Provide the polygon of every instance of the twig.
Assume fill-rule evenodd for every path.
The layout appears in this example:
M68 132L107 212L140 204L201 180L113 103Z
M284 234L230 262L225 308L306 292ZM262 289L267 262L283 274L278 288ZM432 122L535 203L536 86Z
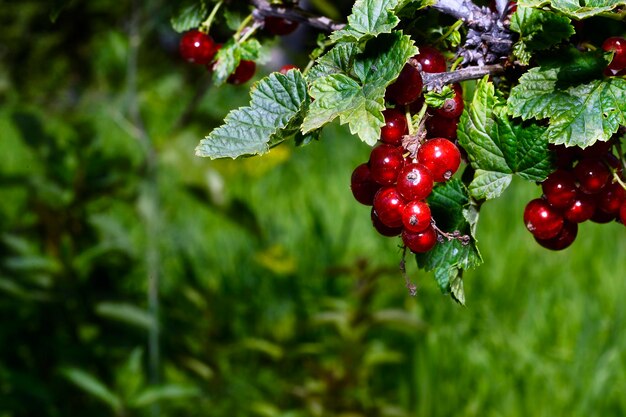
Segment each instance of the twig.
M407 275L406 266L406 259L407 247L404 245L401 259L399 264L399 268L402 275L405 281L405 285L408 290L410 295L414 297L417 295L417 285L411 282Z
M504 73L504 66L497 64L496 65L474 66L463 68L455 71L436 73L422 73L422 77L425 90L441 89L443 86L466 80L479 79L487 75L496 75Z
M282 17L288 20L306 24L312 27L330 32L345 28L345 24L336 22L327 17L315 15L296 6L292 7L288 7L273 5L266 0L251 0L255 8L253 12L255 19L262 20L268 16Z

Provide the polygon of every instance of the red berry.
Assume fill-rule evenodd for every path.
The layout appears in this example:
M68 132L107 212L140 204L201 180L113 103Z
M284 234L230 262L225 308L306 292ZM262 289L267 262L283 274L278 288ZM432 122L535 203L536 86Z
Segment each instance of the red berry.
M286 74L289 70L294 69L300 69L296 66L291 64L287 64L283 66L282 66L279 71L282 74Z
M371 212L371 216L372 224L379 234L389 237L398 236L402 231L402 227L389 227L384 224L379 218L374 208L372 208Z
M614 52L613 58L608 67L609 69L618 71L626 68L626 39L619 37L610 37L605 40L602 45L602 49L607 52L611 51Z
M351 178L351 190L355 199L362 204L371 206L373 204L374 196L381 187L380 185L373 181L368 165L364 163L358 166L353 172Z
M542 190L547 200L553 207L561 209L569 207L575 200L577 193L577 189L574 176L569 171L561 170L557 170L548 176L542 184Z
M418 148L417 157L418 161L429 169L435 182L444 182L451 178L458 169L461 161L461 155L459 150L455 144L447 139L443 138L435 138L427 141Z
M575 149L578 155L582 158L598 158L603 156L609 152L612 145L610 141L596 141L592 146L582 149L577 147L572 149Z
M457 82L453 87L455 94L454 98L450 99L446 99L442 107L435 110L435 112L438 116L450 119L458 119L461 115L463 111L464 107L463 97L462 92L462 88Z
M620 216L620 220L622 223L622 224L626 225L626 201L622 203L619 214Z
M405 105L411 103L420 97L422 92L423 84L422 78L420 72L412 64L406 63L396 81L387 87L386 94L386 99L400 105Z
M402 139L408 132L407 120L405 114L396 109L390 108L382 112L385 120L385 125L381 129L381 141L388 144L399 146L402 144Z
M579 183L580 189L584 192L590 194L596 193L602 190L609 180L610 176L610 172L606 165L599 159L594 158L592 159L582 159L574 168L574 174Z
M401 170L397 180L397 187L400 194L408 201L415 200L424 200L432 191L433 185L433 178L431 173L422 163L412 163L407 165Z
M578 192L576 197L570 206L565 209L563 214L566 220L577 223L581 223L590 219L594 215L596 208L596 203L595 198L582 192Z
M548 239L542 239L535 237L535 240L542 246L548 249L555 250L555 251L562 250L570 246L574 241L577 235L578 227L578 223L569 222L565 222L561 230L555 237Z
M181 38L179 46L179 51L182 58L189 62L199 64L205 65L210 63L218 50L215 45L212 38L208 35L198 30L190 30L184 34Z
M615 215L619 213L620 208L623 202L626 201L626 190L618 183L611 183L604 188L600 193L598 197L598 209L603 211L607 213Z
M419 52L414 58L421 64L422 70L427 73L431 73L446 72L446 62L445 58L438 50L433 47L429 46L419 46Z
M398 175L404 164L404 159L401 148L387 144L382 144L372 149L370 156L369 165L372 179L378 183L384 185L389 185L395 183Z
M577 158L577 153L574 147L566 147L563 145L559 145L549 144L548 146L550 150L554 152L555 158L555 164L557 168L566 169L570 169Z
M563 228L564 220L563 216L550 206L546 200L540 199L534 199L529 202L525 208L524 213L524 222L528 230L536 237L542 239L551 239L558 235L562 228Z
M457 137L458 119L451 119L435 115L427 119L426 124L428 135L430 137L435 137L446 138L452 140L456 139Z
M416 233L423 231L431 224L431 212L427 203L422 201L411 201L405 205L402 214L402 222L405 229L411 232Z
M246 60L241 60L238 66L234 72L228 77L227 82L231 84L237 85L242 84L250 80L253 76L256 70L256 65L254 61Z
M613 214L607 213L597 208L596 209L593 215L590 220L596 223L603 224L611 222L616 219L615 215Z
M295 31L299 25L299 23L275 16L267 16L264 20L264 26L267 31L274 35L282 36L287 35Z
M387 186L380 189L375 196L373 204L373 207L382 223L387 226L393 228L402 226L402 214L405 204L405 200L400 195L395 187L391 186Z
M402 234L402 238L403 242L412 252L417 253L424 253L429 251L433 249L437 242L437 236L436 232L432 226L428 226L424 231L416 233L407 230L403 230Z

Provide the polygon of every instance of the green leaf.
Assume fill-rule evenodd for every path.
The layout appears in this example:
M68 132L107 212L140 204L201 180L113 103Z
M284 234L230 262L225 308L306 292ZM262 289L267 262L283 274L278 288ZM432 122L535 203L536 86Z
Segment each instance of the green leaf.
M182 4L171 18L171 25L175 31L181 33L199 27L203 21L207 13L207 9L204 1L198 0L194 0L192 1L188 1Z
M223 84L238 66L241 60L249 60L254 61L258 60L261 48L261 44L255 39L250 39L241 43L236 42L232 38L224 44L215 57L216 62L213 68L213 80L216 86Z
M549 11L539 10L526 7L518 7L516 11L511 18L511 22L510 29L520 34L519 40L514 46L514 51L522 64L527 65L530 59L532 51L543 50L547 49L570 37L575 31L568 18Z
M330 39L335 42L345 41L358 42L372 38L384 33L390 33L400 20L393 11L398 6L399 0L357 0L352 8L352 12L348 17L348 22L345 28L331 34Z
M269 151L270 146L277 144L296 132L308 107L309 98L307 94L306 83L300 71L292 70L285 75L278 73L273 73L258 82L251 91L251 105L230 112L225 119L225 124L212 131L196 148L196 155L211 158L222 158L226 157L235 158L245 155L263 154Z
M140 392L137 396L131 403L134 408L143 408L163 400L172 401L186 399L193 397L198 396L199 392L197 388L174 384L169 384L155 387L150 387Z
M310 83L324 76L335 74L351 74L354 63L354 60L359 51L354 43L342 43L337 45L324 55L319 58L316 63L307 74L307 79Z
M453 99L455 95L454 91L449 85L445 85L440 92L434 91L429 91L424 94L425 103L429 106L433 108L438 108L442 107L447 99Z
M355 56L350 74L344 73L347 68L346 60L353 51L341 45L334 47L343 49L328 55L328 62L324 61L320 65L333 69L333 73L311 80L310 94L315 100L312 104L302 126L303 134L319 128L339 117L342 124L348 124L352 133L357 135L366 143L374 145L380 136L380 128L384 123L382 112L384 108L384 96L386 87L397 78L406 61L417 52L411 39L399 32L388 35L382 35L378 38L369 42L364 52Z
M97 304L95 311L100 316L142 328L149 329L156 325L152 316L144 310L134 305L126 303L108 302L102 302Z
M457 301L464 300L459 291L457 280L460 276L463 270L475 268L483 262L476 245L476 241L471 232L473 227L466 218L467 209L471 206L467 188L457 179L453 179L436 187L428 200L433 217L439 229L449 233L457 231L464 235L470 235L470 242L466 245L457 240L448 240L444 238L443 242L438 242L434 249L427 253L416 255L418 266L428 271L434 271L435 278L442 292L449 293L453 290L451 286L454 281Z
M467 151L472 167L476 170L474 178L469 187L471 195L477 199L490 199L498 197L509 185L514 173L528 180L543 180L552 170L550 156L544 134L544 128L534 125L523 126L512 123L506 114L503 100L496 96L493 84L485 78L478 83L471 107L463 113L459 125L459 144Z
M626 5L626 0L583 0L585 1L577 0L552 0L551 4L553 8L569 16L579 19L584 19L602 13L609 12L617 7Z
M122 401L100 381L95 377L88 373L80 369L74 368L66 368L61 370L63 376L78 387L108 405L117 413L122 409Z

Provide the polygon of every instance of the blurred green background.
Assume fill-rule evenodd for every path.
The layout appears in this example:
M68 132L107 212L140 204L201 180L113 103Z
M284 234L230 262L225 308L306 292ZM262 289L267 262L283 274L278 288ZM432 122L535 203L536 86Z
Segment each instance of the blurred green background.
M410 298L398 269L399 241L378 236L370 224L369 209L354 202L348 186L352 168L367 159L369 149L337 126L326 129L321 141L302 148L284 145L263 157L234 161L205 161L193 156L194 147L231 109L248 102L247 86L211 88L206 70L181 62L177 55L178 36L168 24L174 2L73 1L52 24L49 14L54 2L26 1L1 3L0 16L0 417L39 416L229 416L289 417L312 416L626 416L626 242L623 225L582 224L575 245L559 254L537 246L521 221L524 204L541 193L536 185L516 181L501 199L484 205L477 235L486 264L466 275L467 308L460 307L439 292L433 279L409 262L409 275L419 288L418 297ZM288 39L287 55L274 53L272 61L306 62L306 33L299 32ZM317 2L317 8L349 7L351 2ZM276 67L265 66L256 78Z

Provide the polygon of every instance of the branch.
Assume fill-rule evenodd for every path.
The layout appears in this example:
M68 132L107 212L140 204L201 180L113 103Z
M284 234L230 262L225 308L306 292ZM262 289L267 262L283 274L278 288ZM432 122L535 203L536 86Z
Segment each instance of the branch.
M504 67L498 64L496 65L474 66L468 67L451 72L431 73L422 72L422 77L424 85L424 89L429 90L437 90L448 84L450 84L466 80L479 79L487 75L496 75L504 73Z
M441 12L452 16L465 22L470 27L474 27L483 30L489 29L493 24L492 13L486 8L482 8L473 3L471 0L438 0L432 7Z
M292 7L288 7L273 5L266 0L251 0L254 7L253 16L258 20L262 20L267 16L281 17L287 20L299 22L324 31L331 32L345 28L345 24L336 22L327 17L315 15L296 6Z

